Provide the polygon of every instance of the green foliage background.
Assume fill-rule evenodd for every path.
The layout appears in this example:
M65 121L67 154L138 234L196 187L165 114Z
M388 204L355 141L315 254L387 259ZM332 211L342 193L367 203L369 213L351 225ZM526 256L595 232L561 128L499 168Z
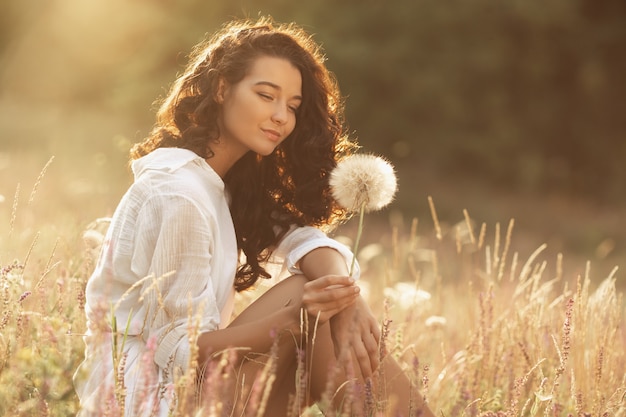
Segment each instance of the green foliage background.
M621 168L626 156L624 104L626 95L626 6L623 1L559 0L548 2L473 0L465 2L444 2L432 0L390 1L321 0L308 2L261 1L244 4L228 1L127 2L81 2L71 1L15 1L3 18L2 37L4 75L3 91L29 99L62 101L63 105L108 107L128 117L144 130L150 119L146 105L182 65L182 55L202 36L232 16L270 14L280 21L295 21L309 28L325 46L330 62L348 96L348 117L365 147L390 154L400 164L426 164L448 175L470 175L510 186L582 192L609 199L622 198L626 174ZM21 50L19 34L44 34ZM76 14L66 27L58 13L63 10ZM14 144L33 138L3 137L3 142Z
M129 145L144 136L153 122L153 103L184 65L185 55L196 42L231 18L271 14L277 21L295 21L312 32L325 48L329 66L336 74L347 98L347 122L366 150L386 154L397 167L401 190L394 208L410 215L425 208L425 195L434 194L441 210L446 211L448 196L465 193L461 203L487 221L505 221L493 195L513 194L534 199L559 198L595 205L622 207L626 202L626 116L626 3L622 0L552 0L548 2L521 0L480 0L456 1L426 0L319 0L303 2L276 0L250 1L204 0L155 1L5 0L0 20L0 152L37 159L38 168L53 154L61 168L61 180L76 192L62 196L69 210L86 203L72 200L81 189L99 190L100 205L112 208L129 181L125 166ZM584 249L600 244L597 230L579 232L592 243L579 245ZM551 229L554 220L535 224L536 228ZM617 229L614 220L601 227ZM506 216L520 217L515 207ZM460 211L458 200L452 210ZM9 200L11 191L2 191Z

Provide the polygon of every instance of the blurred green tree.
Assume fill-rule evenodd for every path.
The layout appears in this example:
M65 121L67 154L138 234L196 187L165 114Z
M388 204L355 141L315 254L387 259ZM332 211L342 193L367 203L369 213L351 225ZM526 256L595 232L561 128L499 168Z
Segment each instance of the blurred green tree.
M3 143L18 146L41 140L41 129L55 141L54 127L63 130L63 139L71 141L68 124L87 123L95 135L89 146L109 147L111 137L120 132L130 137L145 134L152 122L151 104L184 65L184 55L194 43L232 17L253 17L269 14L279 21L294 21L306 27L324 45L330 68L335 72L347 97L347 120L366 149L387 154L398 167L401 182L410 183L424 169L446 179L469 178L494 186L540 193L554 192L574 194L603 201L625 201L626 171L621 168L626 158L626 81L626 3L622 0L557 0L546 2L476 0L452 3L433 0L355 0L306 2L199 0L161 1L130 3L119 0L91 4L76 0L49 0L44 7L41 1L10 2L0 26L1 51L0 102L7 111L0 118ZM23 130L25 114L36 118L36 110L48 115L54 109L58 125L44 123L40 129ZM100 116L83 120L86 111ZM86 128L76 130L75 137L84 136ZM45 13L34 13L37 3Z

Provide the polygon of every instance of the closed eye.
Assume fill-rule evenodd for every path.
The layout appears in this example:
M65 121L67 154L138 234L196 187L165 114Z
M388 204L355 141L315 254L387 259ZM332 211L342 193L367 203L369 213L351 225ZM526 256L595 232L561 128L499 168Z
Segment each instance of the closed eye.
M298 97L287 101L289 102L287 103L289 108L292 112L297 114L301 106L302 101L300 97Z

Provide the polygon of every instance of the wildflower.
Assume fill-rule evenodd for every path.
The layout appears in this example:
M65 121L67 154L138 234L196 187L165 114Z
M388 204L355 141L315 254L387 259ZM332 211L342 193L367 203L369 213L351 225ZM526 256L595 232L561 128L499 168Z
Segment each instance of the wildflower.
M92 250L98 250L102 244L104 240L104 235L100 232L96 230L86 230L83 234L83 238L86 248Z
M26 298L32 294L32 292L30 291L25 291L20 297L18 302L21 304Z
M355 211L363 210L367 212L380 210L389 204L393 199L397 186L396 178L393 166L383 158L369 154L357 154L340 161L335 169L331 172L330 183L332 194L339 204L348 210Z
M386 287L384 290L384 295L400 305L401 308L406 309L422 304L431 299L431 294L421 289L416 288L414 284L400 282L391 287Z
M426 327L433 328L438 328L445 327L447 323L447 321L445 317L439 316L433 316L435 315L428 317L425 321L425 323Z
M393 166L383 158L369 154L357 154L340 161L336 167L331 173L329 182L332 194L336 201L346 209L352 212L359 212L359 224L353 250L354 255L350 269L350 276L353 271L360 238L362 233L364 213L382 209L392 201L397 189L397 182Z

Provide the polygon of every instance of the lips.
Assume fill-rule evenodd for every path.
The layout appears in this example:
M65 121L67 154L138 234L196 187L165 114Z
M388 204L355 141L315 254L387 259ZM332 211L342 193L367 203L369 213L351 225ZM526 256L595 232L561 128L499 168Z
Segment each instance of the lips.
M275 142L279 141L281 138L281 136L280 132L277 131L272 129L262 129L262 130L268 139Z

